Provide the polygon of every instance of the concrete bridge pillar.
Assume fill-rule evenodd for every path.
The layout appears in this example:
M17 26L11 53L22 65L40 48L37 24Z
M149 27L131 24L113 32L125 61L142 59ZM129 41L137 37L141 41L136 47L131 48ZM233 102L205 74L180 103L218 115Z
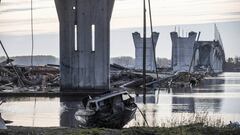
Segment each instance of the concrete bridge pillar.
M188 71L190 66L193 54L193 49L195 41L197 35L198 34L194 32L190 32L188 35L188 37L179 37L177 32L171 32L170 35L171 35L172 45L172 67L174 71Z
M60 66L61 76L60 87L61 91L80 90L104 90L109 89L109 71L110 49L110 21L113 7L114 3L114 0L55 0L58 16L60 24Z
M138 69L142 69L143 65L143 39L140 35L140 33L136 32L134 33L132 33L134 43L135 47L135 68ZM156 69L156 66L154 60L154 56L155 58L153 51L152 41L151 37L146 39L146 70L152 71ZM153 37L154 47L155 49L159 37L159 33L155 32L153 32L152 39Z

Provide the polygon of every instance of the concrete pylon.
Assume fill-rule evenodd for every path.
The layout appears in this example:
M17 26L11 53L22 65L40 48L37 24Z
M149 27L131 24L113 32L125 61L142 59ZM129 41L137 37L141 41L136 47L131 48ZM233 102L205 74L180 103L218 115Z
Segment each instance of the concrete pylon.
M60 23L60 66L61 76L60 87L61 91L80 90L104 90L109 89L109 72L110 50L110 21L113 7L114 3L114 0L55 0L58 16Z
M198 34L194 32L190 32L188 35L188 37L179 37L177 32L171 32L170 35L171 35L172 45L172 65L173 71L188 71L190 66L193 54L193 49L195 41L197 35Z
M134 43L135 47L135 69L142 69L143 65L143 39L140 35L140 33L136 32L134 33L132 33ZM146 38L146 70L150 70L151 71L155 70L156 66L154 60L154 56L152 42L151 36L150 38ZM158 42L159 33L155 32L153 32L153 35L152 35L154 43L154 48L156 48L157 40Z

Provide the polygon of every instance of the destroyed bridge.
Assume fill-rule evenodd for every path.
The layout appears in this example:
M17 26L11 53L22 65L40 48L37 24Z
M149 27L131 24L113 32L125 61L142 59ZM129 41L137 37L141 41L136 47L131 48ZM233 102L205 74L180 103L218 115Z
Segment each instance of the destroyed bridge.
M76 91L101 92L110 89L110 79L109 75L110 65L110 22L115 0L55 0L56 7L59 21L60 37L60 90L64 92ZM171 32L172 46L172 65L173 71L178 71L199 70L203 68L211 70L215 72L222 72L223 64L225 60L225 55L220 35L217 30L214 41L196 41L197 34L193 32L189 33L189 37L182 38L175 32ZM133 36L135 45L137 52L141 52L141 39L139 33L134 33ZM150 54L148 60L149 70L155 69L155 66L153 62L153 54ZM141 56L137 55L138 67L141 67ZM154 39L155 47L159 34L160 33L155 33ZM149 47L151 52L151 47Z

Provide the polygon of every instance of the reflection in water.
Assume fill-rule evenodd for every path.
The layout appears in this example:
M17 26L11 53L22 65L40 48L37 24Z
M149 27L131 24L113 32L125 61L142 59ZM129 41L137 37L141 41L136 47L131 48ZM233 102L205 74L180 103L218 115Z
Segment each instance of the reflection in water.
M203 81L201 84L203 85L201 86L209 87L209 84L211 86L216 85L220 85L225 83L225 79L218 78L214 77L216 78L211 77L209 78L207 78L204 80Z
M172 112L182 112L195 113L195 105L194 98L190 97L184 98L186 97L172 97Z
M62 109L60 113L60 126L67 127L77 127L81 126L79 120L78 121L75 117L75 114L77 111L85 109L83 105L82 100L81 98L71 97L60 97L60 104Z
M33 120L32 125L34 128L35 124L35 120L36 110L36 101L37 103L36 99L37 100L35 96L34 102L34 106L33 110L34 108L33 113Z
M199 114L202 113L208 113L208 115L215 117L220 116L227 124L231 119L238 120L240 117L239 113L240 113L239 109L235 109L240 107L235 101L240 101L240 91L235 87L239 88L240 86L238 83L240 80L240 72L237 77L228 77L232 75L227 73L226 73L217 77L212 77L206 78L199 87L193 88L179 88L165 89L161 89L154 91L148 91L146 96L147 104L146 106L141 105L142 101L142 97L141 92L136 91L132 92L136 94L136 101L142 110L146 110L146 116L151 126L161 126L162 122L166 123L174 118L179 118L183 115L189 116L188 112L192 114L195 113ZM144 122L141 117L138 112L135 121L130 123L129 126L138 126L140 121ZM225 109L227 104L232 108L231 111ZM237 111L232 114L226 113L224 112L229 112L233 113L232 109ZM231 104L227 103L231 102Z
M221 99L219 98L201 98L192 97L172 96L172 112L186 112L190 113L201 112L211 112L216 113L220 111L221 109ZM194 93L223 93L225 89L222 85L223 83L224 85L225 81L224 79L214 78L208 78L204 80L203 79L202 85L201 83L200 87L194 88L174 88L172 89L172 93L175 95L179 95L179 93L183 94L183 95L187 93L192 93L194 96Z
M195 108L196 112L210 112L217 113L221 111L222 101L222 99L218 98L212 98L208 99L200 98L196 98L195 101Z
M208 99L202 98L184 97L172 97L172 112L186 112L190 113L201 112L211 112L216 113L220 112L221 108L221 101L223 101L219 98L214 98Z
M59 99L57 98L11 98L7 98L7 102L1 105L0 107L0 111L2 114L3 118L14 122L11 124L9 125L26 126L33 126L37 127L52 126L59 126L59 116L60 110ZM36 99L36 103L35 100L35 99Z
M146 94L145 99L147 104L148 103L154 103L155 105L156 101L156 96L153 94ZM143 94L139 95L141 94L135 94L135 102L138 103L143 103L143 101L144 97L143 99L144 95Z

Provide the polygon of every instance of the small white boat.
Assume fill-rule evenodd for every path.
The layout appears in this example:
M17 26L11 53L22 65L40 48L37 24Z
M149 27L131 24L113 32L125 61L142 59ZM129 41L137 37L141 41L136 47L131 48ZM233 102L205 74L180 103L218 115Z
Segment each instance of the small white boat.
M75 118L81 123L80 125L84 127L96 127L115 128L121 128L125 125L131 120L132 120L135 114L137 107L137 106L134 102L134 98L130 96L128 92L124 90L125 91L115 91L109 92L100 96L87 100L84 110L80 110L75 113Z

